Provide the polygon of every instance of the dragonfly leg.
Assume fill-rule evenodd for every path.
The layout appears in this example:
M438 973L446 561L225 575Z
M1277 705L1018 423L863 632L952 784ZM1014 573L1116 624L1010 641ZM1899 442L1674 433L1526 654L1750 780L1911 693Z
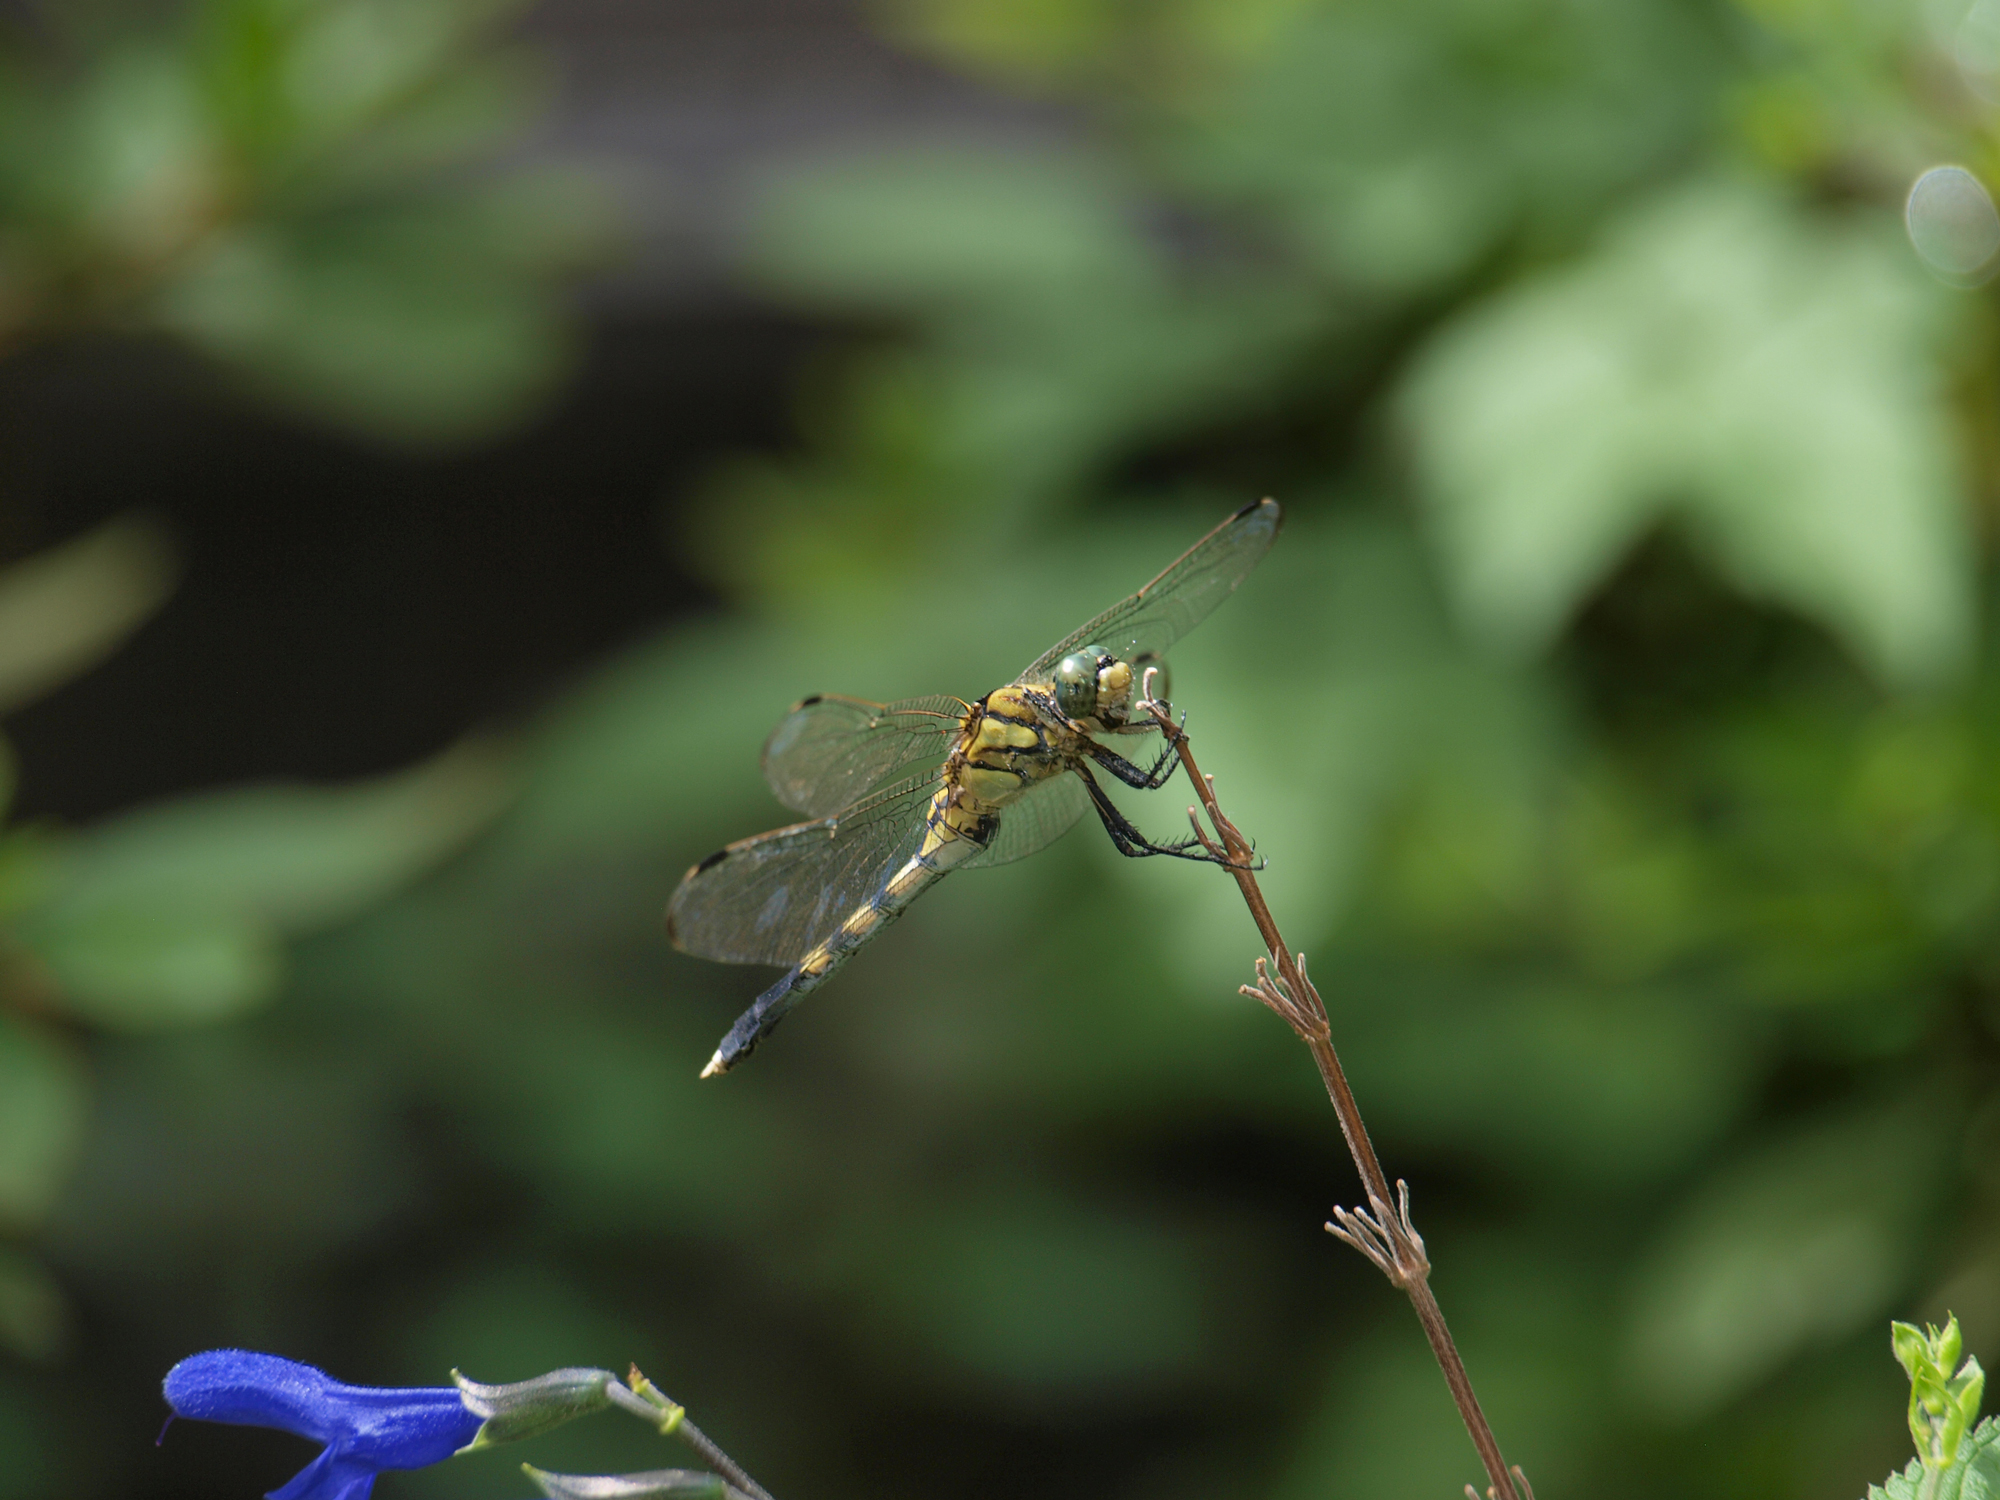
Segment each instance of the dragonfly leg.
M1192 838L1165 845L1153 843L1114 805L1086 768L1078 764L1074 769L1082 779L1105 830L1120 853L1133 858L1161 855L1173 856L1200 862L1216 862L1210 853L1198 847L1198 841Z
M1157 790L1171 778L1177 763L1174 746L1168 743L1150 768L1143 770L1104 747L1091 742L1088 752L1093 760L1109 773L1125 784L1141 790Z

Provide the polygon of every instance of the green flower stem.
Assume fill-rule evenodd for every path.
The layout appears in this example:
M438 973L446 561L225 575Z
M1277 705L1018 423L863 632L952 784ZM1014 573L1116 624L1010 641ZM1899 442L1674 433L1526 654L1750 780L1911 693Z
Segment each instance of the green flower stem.
M633 1365L623 1386L612 1381L606 1392L613 1404L651 1424L663 1435L677 1435L699 1454L733 1488L754 1500L772 1500L771 1495L691 1421L687 1419L685 1409L665 1395Z

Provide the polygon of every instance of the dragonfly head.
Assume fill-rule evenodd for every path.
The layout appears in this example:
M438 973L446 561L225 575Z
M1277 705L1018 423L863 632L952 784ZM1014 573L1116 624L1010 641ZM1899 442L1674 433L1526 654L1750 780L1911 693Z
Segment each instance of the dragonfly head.
M1134 681L1132 666L1098 646L1089 644L1063 657L1055 669L1053 687L1058 708L1072 720L1095 720L1112 729L1124 723L1130 714Z

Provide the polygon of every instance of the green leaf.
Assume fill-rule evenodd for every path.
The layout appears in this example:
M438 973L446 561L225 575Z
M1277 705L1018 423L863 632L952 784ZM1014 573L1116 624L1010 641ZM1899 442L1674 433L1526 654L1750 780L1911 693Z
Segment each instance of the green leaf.
M1683 526L1743 592L1788 605L1828 627L1883 679L1902 685L1930 684L1960 668L1971 646L1973 556L1939 367L1947 328L1933 287L1913 268L1888 223L1819 221L1755 185L1705 181L1645 205L1613 228L1594 257L1502 295L1449 327L1415 365L1403 397L1448 578L1470 623L1518 649L1539 649L1652 526L1669 518Z
M0 1229L23 1230L37 1225L52 1205L78 1153L88 1116L88 1089L80 1062L56 1037L25 1022L0 1014Z
M61 1002L68 1011L97 1025L123 1029L209 1024L239 1015L275 994L285 969L281 935L267 923L238 914L169 905L103 901L24 921L21 936L46 966L59 987Z
M30 910L45 899L53 883L53 872L59 863L60 839L44 827L29 825L0 832L0 921L9 921L19 913ZM0 752L0 761L11 772L11 753Z
M1930 1478L1920 1460L1912 1460L1903 1472L1891 1476L1883 1486L1870 1485L1866 1500L2000 1500L2000 1421L1990 1417L1975 1429L1960 1451L1959 1461Z
M110 908L218 911L263 919L284 932L305 932L351 918L463 843L499 811L509 793L509 776L496 748L469 743L412 770L340 787L266 786L182 799L115 819L80 838L66 856L55 904L66 910Z
M62 249L84 263L100 257L129 266L156 262L180 253L212 223L218 199L227 194L226 168L185 68L169 49L131 46L110 56L65 95L59 126L51 135L51 148L30 165L39 197L30 218L44 235L59 223L78 242Z
M268 787L193 798L130 815L83 836L63 853L48 897L19 921L19 938L49 966L72 1010L101 1024L121 1027L202 1024L237 1013L273 994L283 971L282 937L323 928L355 916L462 844L498 811L508 792L507 777L494 750L467 745L410 772L344 788Z
M96 665L158 609L172 590L175 570L170 547L157 525L126 516L0 572L0 713L16 709Z
M1127 175L1081 152L903 151L794 174L777 185L757 233L752 263L788 293L822 307L924 320L923 354L874 361L842 421L851 431L837 466L764 465L746 470L716 510L730 516L747 503L763 511L760 524L728 532L734 572L776 573L758 566L757 553L814 560L806 575L834 572L821 561L828 543L845 552L879 525L910 541L944 534L931 525L898 526L873 497L889 495L910 511L954 508L973 518L984 536L1006 536L1013 509L1043 502L1094 469L1153 442L1179 443L1246 410L1278 381L1341 314L1303 280L1175 259L1139 228L1142 202ZM931 572L949 565L942 551L915 566ZM791 595L790 579L774 579L774 594Z
M409 442L462 440L490 432L548 390L567 367L571 351L558 306L531 278L485 256L487 219L471 205L446 205L414 222L394 219L345 234L304 237L254 229L217 237L199 263L161 293L150 310L160 325L240 368L269 395L331 418Z
M1665 155L1694 128L1708 84L1697 71L1704 42L1671 6L1599 6L1576 0L1530 5L1463 5L1450 0L1351 0L1341 5L1302 6L1290 23L1273 28L1240 78L1196 103L1194 127L1173 138L1172 166L1217 200L1253 206L1339 284L1366 288L1376 301L1414 293L1476 266L1506 235L1578 220Z
M385 0L347 0L343 3L297 7L252 6L245 11L292 12L284 31L281 77L291 125L309 144L343 139L372 124L417 93L465 46L482 15L499 7L458 3L389 3Z
M1118 288L1145 271L1150 255L1117 208L1134 190L1103 165L1069 155L959 151L881 153L796 174L777 185L766 206L756 239L758 269L790 291L838 306L898 309L926 308L949 314L994 317L998 305L1042 304L1077 288Z
M413 161L404 148L411 126L446 152L418 151L438 168L496 144L524 121L528 99L520 69L494 68L494 50L482 36L512 1L466 0L339 0L299 5L288 0L210 0L195 8L187 52L207 108L236 153L283 186L290 206L329 187L369 180L368 168ZM435 129L440 102L446 115L462 116L440 137Z

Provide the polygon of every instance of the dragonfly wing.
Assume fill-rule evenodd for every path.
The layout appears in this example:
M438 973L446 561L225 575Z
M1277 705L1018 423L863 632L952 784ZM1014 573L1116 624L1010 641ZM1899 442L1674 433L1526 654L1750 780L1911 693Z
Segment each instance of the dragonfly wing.
M669 938L684 952L725 962L790 966L811 951L879 888L922 845L929 801L941 777L936 771L894 785L835 816L783 828L731 844L688 871L666 910Z
M1136 593L1070 634L1035 661L1016 682L1046 682L1060 659L1084 644L1097 644L1128 662L1162 655L1229 595L1268 550L1280 527L1281 511L1275 500L1265 499L1236 512Z
M917 768L941 768L968 707L959 700L948 696L915 698L888 705L834 695L823 695L803 700L778 724L765 745L761 764L772 790L785 805L813 817L826 817L852 805L880 787L914 773Z
M986 849L968 860L966 868L987 868L1019 860L1051 844L1074 826L1092 804L1081 778L1066 771L1029 789L1001 812L999 826Z

